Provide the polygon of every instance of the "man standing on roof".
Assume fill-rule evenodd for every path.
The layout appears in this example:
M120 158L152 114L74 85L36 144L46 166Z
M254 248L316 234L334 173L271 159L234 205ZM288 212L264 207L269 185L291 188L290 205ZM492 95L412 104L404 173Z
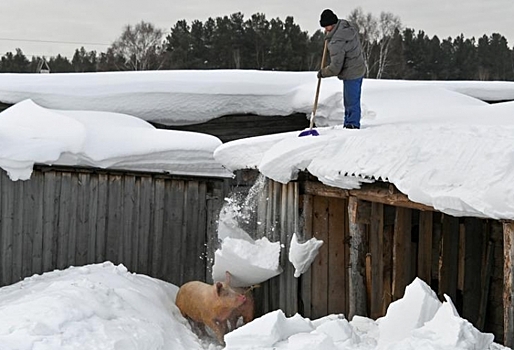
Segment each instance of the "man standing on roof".
M333 76L337 76L343 82L344 110L345 108L344 124L344 128L351 129L359 129L361 116L361 87L366 68L361 46L358 35L358 31L346 20L338 18L329 8L322 12L320 19L320 24L325 30L325 38L328 42L328 51L330 55L330 64L322 69L318 72L318 78L324 78Z

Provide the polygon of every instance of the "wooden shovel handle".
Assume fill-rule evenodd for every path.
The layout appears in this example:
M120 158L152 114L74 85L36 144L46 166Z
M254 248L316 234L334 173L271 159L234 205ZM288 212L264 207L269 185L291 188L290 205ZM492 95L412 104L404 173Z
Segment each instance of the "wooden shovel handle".
M313 110L310 120L310 129L314 128L313 127L315 113L316 113L318 105L319 95L321 82L321 78L322 77L318 78L317 86L314 103ZM325 65L326 53L327 53L328 41L324 39L324 47L322 57L321 65L320 69L323 69Z

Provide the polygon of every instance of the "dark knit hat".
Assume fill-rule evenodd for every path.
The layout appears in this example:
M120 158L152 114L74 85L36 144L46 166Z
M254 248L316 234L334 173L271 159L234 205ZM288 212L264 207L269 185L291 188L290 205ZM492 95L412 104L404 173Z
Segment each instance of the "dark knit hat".
M320 26L323 27L336 24L338 21L338 17L329 9L325 9L322 13L320 19Z

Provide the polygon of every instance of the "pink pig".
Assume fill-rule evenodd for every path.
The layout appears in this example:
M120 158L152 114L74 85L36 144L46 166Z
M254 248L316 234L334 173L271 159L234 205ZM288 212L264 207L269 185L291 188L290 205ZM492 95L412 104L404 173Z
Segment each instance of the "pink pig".
M229 330L227 325L234 311L247 301L247 296L236 291L229 285L230 279L230 274L227 270L225 282L218 282L212 285L197 281L188 282L181 286L176 297L176 304L183 316L192 320L196 323L202 332L205 333L204 326L208 326L215 334L220 343L224 345L224 336Z

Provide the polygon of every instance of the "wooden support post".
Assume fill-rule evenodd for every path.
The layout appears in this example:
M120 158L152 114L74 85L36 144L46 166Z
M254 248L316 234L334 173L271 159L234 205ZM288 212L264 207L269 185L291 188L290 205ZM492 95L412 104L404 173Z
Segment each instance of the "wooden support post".
M439 294L442 299L444 293L446 294L456 303L458 278L458 263L459 241L459 234L460 230L459 223L459 219L448 215L444 215L442 225L442 252L440 270L440 283Z
M383 249L384 272L383 275L383 305L382 314L385 315L389 306L393 300L392 295L393 267L393 258L394 224L396 213L395 207L386 205L384 208L384 212Z
M394 230L393 247L393 273L392 290L393 300L397 300L403 297L406 286L412 281L411 274L412 274L411 267L411 210L409 209L397 207Z
M349 311L348 316L350 320L356 315L365 316L367 315L365 280L365 257L366 253L365 244L365 225L357 223L357 215L359 203L359 200L350 196L348 208L350 237L350 254L349 277Z
M514 345L514 307L513 303L514 291L513 287L514 275L513 263L514 261L514 246L513 242L514 228L514 222L510 221L508 222L504 222L503 227L504 249L504 290L503 295L504 317L504 345L510 348Z
M481 219L475 218L466 218L464 221L464 275L463 298L463 305L462 316L476 326L477 324L480 306L480 298L482 293L481 284L481 279L477 278L482 272L484 237L483 223Z
M328 210L329 202L327 197L314 196L312 217L313 215L312 226L312 236L324 242L320 249L316 258L311 266L312 275L311 276L312 289L311 294L312 310L311 317L318 318L328 314L328 297L329 283L328 279L330 266L329 263L329 235Z
M420 212L419 225L419 232L418 265L418 277L424 280L427 284L431 285L432 273L432 249L433 239L432 241L433 233L433 212L429 211Z
M328 239L325 243L328 247L328 314L333 314L346 313L348 309L347 306L347 286L346 267L348 263L346 251L347 242L345 240L345 236L347 200L338 198L328 198Z
M371 214L371 222L369 236L369 241L371 257L371 283L370 308L370 317L374 319L383 316L384 304L384 238L384 204L372 203Z
M300 219L300 229L304 239L309 241L313 236L313 204L314 200L312 195L301 195L301 209L302 215ZM313 269L311 268L304 273L300 278L301 282L300 286L301 290L300 297L301 297L300 308L300 313L305 317L312 319L312 273Z

